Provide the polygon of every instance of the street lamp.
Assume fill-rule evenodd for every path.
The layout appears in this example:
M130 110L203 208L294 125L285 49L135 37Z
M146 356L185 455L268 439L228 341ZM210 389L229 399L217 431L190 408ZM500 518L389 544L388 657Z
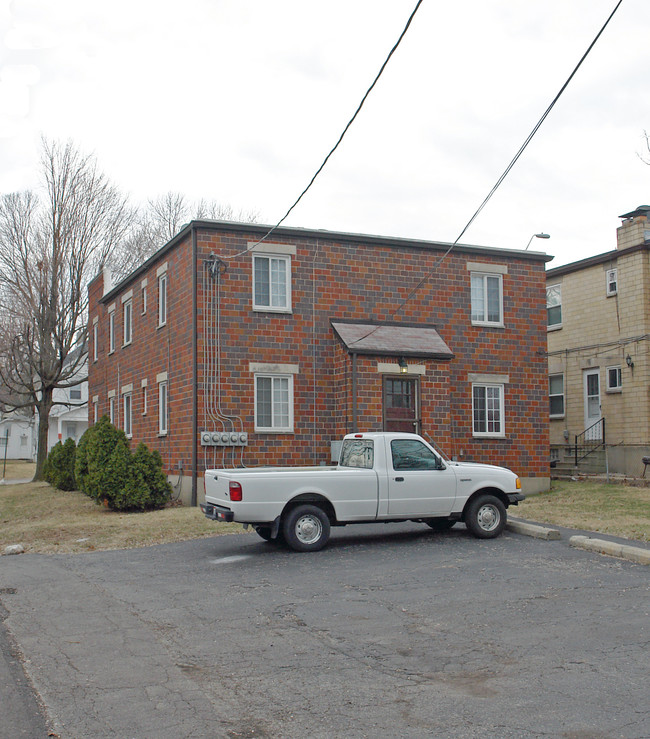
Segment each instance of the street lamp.
M534 238L546 239L550 239L550 235L545 233L537 233L532 235L525 249L526 250L528 249L531 243Z

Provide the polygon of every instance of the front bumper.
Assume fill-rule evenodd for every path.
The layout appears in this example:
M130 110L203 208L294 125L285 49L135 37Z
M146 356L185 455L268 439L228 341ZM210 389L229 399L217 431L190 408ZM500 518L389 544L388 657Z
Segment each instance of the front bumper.
M234 519L234 512L224 507L209 503L200 504L201 510L208 519L226 522L232 522Z
M510 504L513 505L517 505L519 501L524 501L526 496L520 493L508 493L507 496Z

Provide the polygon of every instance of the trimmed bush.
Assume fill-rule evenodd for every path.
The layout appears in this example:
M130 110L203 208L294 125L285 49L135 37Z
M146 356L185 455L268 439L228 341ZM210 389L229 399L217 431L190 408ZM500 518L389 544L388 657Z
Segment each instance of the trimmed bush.
M75 480L75 468L76 446L74 439L68 438L63 445L60 440L52 449L48 455L44 471L44 479L52 485L61 490L70 491L76 489Z
M144 510L164 507L171 497L172 489L162 469L162 459L157 451L150 452L144 443L139 444L135 452L131 453L128 441L123 431L116 429L105 415L83 435L78 448L76 471L81 489L98 503L102 503L113 510L127 511L132 510Z

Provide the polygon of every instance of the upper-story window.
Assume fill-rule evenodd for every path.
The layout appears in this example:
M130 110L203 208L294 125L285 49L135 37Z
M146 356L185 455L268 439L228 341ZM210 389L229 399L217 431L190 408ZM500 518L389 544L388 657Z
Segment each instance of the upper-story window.
M158 326L166 325L167 319L167 274L164 273L158 276Z
M606 276L606 292L607 296L617 295L617 269L615 268L607 271Z
M559 284L547 286L546 292L547 310L547 328L558 328L562 326L562 304L561 285Z
M290 255L260 254L253 254L253 308L257 310L287 312L291 311L291 259Z
M133 313L132 308L132 299L127 299L123 305L123 345L125 346L131 343L132 339L132 317Z
M611 367L607 367L607 392L622 392L622 375L620 366L613 366Z
M98 320L96 317L93 322L93 333L92 337L93 353L93 362L98 361Z
M109 354L115 352L115 312L111 311L109 314Z
M503 318L502 275L471 272L471 319L473 324L503 326Z
M74 388L70 388L69 396L70 400L81 400L82 398L82 391L80 387L72 387Z

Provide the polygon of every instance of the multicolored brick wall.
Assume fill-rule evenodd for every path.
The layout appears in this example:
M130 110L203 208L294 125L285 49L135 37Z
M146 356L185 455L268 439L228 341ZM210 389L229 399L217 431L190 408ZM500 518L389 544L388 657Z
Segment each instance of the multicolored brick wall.
M255 227L198 224L197 228L197 357L199 430L215 427L214 412L206 411L206 399L214 405L216 392L219 414L236 417L250 440L242 456L199 449L199 475L206 463L303 464L330 463L330 443L352 428L352 359L332 329L330 321L397 322L434 326L455 356L449 361L409 357L409 364L425 367L420 379L422 427L448 453L466 460L480 460L509 466L526 478L548 478L548 414L544 261L526 255L456 248L443 260L444 247L339 235L281 229L266 241L296 249L291 264L292 313L254 311L252 305L253 253L242 253L263 234ZM90 321L99 316L99 361L90 363L89 396L98 396L100 415L108 411L108 391L133 384L133 442L141 440L160 450L167 472L190 474L192 455L192 243L189 229L185 237L165 250L142 271L102 300L102 276L90 284ZM256 362L295 366L293 395L294 433L254 433L254 374L249 367ZM472 433L471 374L505 376L505 438L474 437ZM504 328L473 326L470 319L470 262L496 266L502 272ZM382 429L382 377L377 364L395 362L397 357L357 356L357 408L359 429ZM121 294L133 289L133 343L107 355L108 305L116 303L116 336L122 337ZM169 428L166 437L158 434L157 376L167 371L169 394ZM157 272L165 262L168 276L168 325L157 328ZM218 302L204 290L205 261L213 255L223 260ZM221 336L218 381L215 375L215 321L217 317ZM147 280L149 306L145 315L141 315L141 281ZM148 412L142 416L141 379L148 381Z

